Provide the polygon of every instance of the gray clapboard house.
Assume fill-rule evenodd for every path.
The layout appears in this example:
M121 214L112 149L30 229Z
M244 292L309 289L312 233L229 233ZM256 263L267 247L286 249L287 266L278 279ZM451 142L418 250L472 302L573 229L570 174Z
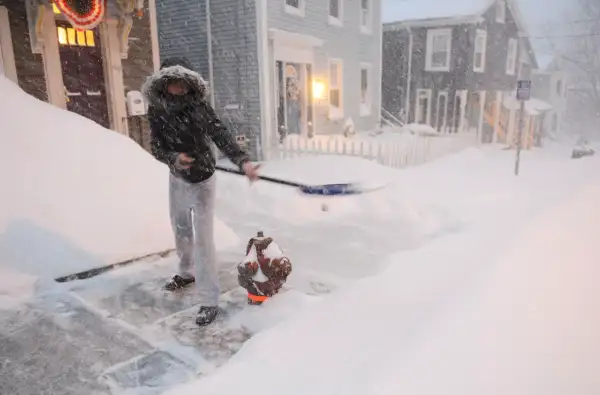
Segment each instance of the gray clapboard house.
M406 121L427 124L444 132L476 131L483 142L509 140L517 122L514 108L503 103L512 103L511 97L518 79L529 79L532 70L538 66L518 8L513 0L477 0L444 2L437 0L408 0L401 2L393 0L384 0L384 14L399 15L401 20L384 23L383 44L383 108L396 116L402 116Z
M544 128L547 133L557 133L563 131L566 125L566 120L569 109L569 94L570 76L568 70L569 64L565 59L558 55L554 56L548 55L541 58L541 66L539 70L534 70L532 81L533 87L533 95L550 103L553 108L547 115L544 121ZM571 124L573 121L577 122L577 118L582 119L582 113L570 120ZM575 109L580 109L585 107L575 101Z
M189 58L198 72L210 83L213 103L239 136L245 136L256 157L264 159L269 148L276 146L286 135L300 135L309 138L315 135L341 133L346 122L351 119L356 130L372 130L379 124L381 103L381 0L156 0L161 58L184 55Z

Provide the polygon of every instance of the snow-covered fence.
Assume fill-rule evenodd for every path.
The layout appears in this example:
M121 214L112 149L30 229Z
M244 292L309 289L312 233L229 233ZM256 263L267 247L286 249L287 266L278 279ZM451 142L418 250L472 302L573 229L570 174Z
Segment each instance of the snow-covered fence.
M459 133L457 134L442 134L435 136L409 135L399 135L394 138L369 138L365 137L347 138L340 136L315 136L311 138L296 136L287 136L283 143L267 151L268 160L282 160L317 155L341 155L354 156L375 161L380 164L396 168L418 165L462 150L476 144L476 136L472 133Z

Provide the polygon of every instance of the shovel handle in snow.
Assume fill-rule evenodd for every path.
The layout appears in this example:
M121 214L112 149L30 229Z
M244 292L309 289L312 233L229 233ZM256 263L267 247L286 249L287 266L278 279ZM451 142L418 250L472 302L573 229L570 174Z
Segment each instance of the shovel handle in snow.
M384 186L367 186L356 183L345 183L329 184L309 185L280 179L266 176L259 176L259 180L265 181L276 184L297 188L301 193L309 195L334 196L359 194L376 190L381 188ZM227 167L217 165L216 169L220 171L241 175L245 175L243 171Z

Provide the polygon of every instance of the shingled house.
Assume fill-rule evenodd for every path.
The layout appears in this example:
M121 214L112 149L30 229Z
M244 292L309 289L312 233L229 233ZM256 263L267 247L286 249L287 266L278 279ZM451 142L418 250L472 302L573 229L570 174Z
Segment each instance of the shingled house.
M254 157L266 159L270 148L292 135L309 139L316 134L341 134L347 121L351 119L357 131L375 129L380 120L381 58L381 0L202 0L193 2L182 0L157 0L161 58L172 56L188 56L196 69L211 86L211 99L217 109L239 137L247 142Z
M442 2L435 0L409 0L402 2L389 1L388 8L402 19L384 24L383 49L382 105L385 110L410 122L428 124L442 132L474 131L482 142L511 141L517 122L516 112L511 99L518 79L530 79L532 69L537 68L537 63L517 6L513 1L499 0L480 0L461 2Z

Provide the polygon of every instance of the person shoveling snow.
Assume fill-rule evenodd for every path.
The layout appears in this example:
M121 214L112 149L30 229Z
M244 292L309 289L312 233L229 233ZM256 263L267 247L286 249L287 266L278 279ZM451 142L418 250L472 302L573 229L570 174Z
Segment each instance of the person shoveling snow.
M171 172L169 188L171 222L175 236L177 253L180 259L179 272L164 286L168 290L177 290L196 282L201 305L196 318L196 323L201 326L210 324L218 315L219 288L213 229L216 182L214 174L216 161L210 145L211 140L252 182L258 178L258 167L252 164L246 152L241 149L227 128L223 125L206 98L206 83L185 58L171 58L162 62L160 70L148 78L143 87L144 94L149 104L148 115L151 131L151 152L156 159L168 165ZM195 274L191 271L195 265Z

